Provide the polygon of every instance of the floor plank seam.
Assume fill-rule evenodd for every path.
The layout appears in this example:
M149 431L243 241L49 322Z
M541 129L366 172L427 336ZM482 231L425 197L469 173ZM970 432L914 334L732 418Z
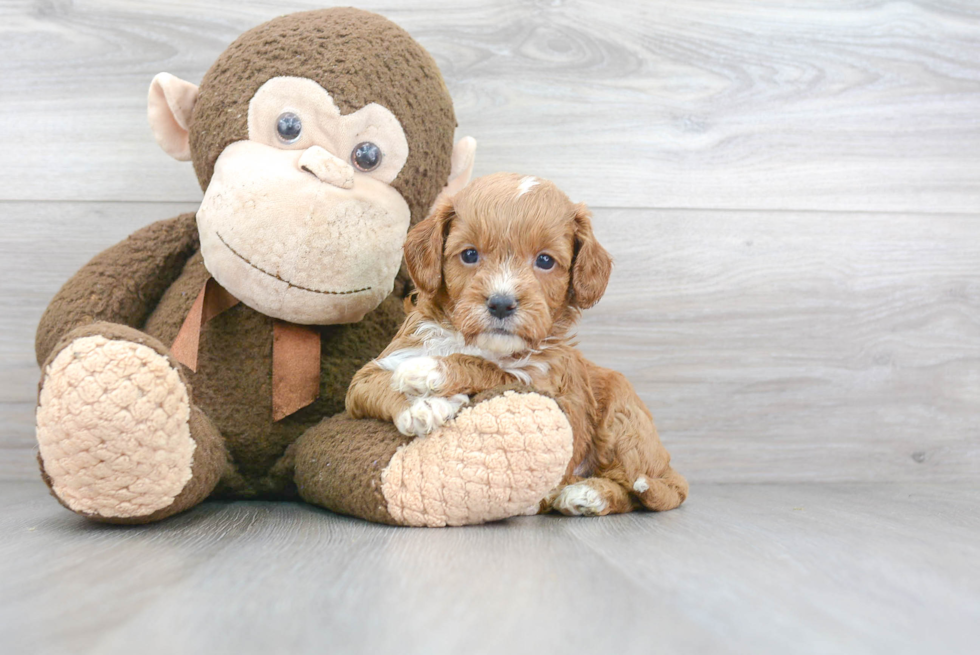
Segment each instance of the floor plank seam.
M892 216L896 215L951 218L980 219L980 212L960 212L926 211L914 209L904 210L874 210L842 207L830 208L795 208L791 207L777 208L702 206L652 206L630 205L608 205L590 204L591 211L639 211L736 213L749 214L838 215L867 216ZM164 206L169 205L198 204L202 203L202 198L165 200L147 199L34 199L0 198L0 204L36 204L41 203L55 205L60 204L69 205L73 204L88 205L104 204L115 205L135 204ZM587 198L580 199L588 204Z

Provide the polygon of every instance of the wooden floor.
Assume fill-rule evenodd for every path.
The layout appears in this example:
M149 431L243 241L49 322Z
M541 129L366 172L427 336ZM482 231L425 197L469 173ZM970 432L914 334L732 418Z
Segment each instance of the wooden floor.
M310 506L284 503L210 503L165 523L137 529L92 524L55 505L39 482L0 482L0 642L4 653L393 653L775 653L975 653L980 637L980 485L868 484L698 485L682 509L664 514L636 514L605 518L525 517L487 526L447 530L390 528L330 514Z
M0 653L231 652L618 653L976 653L980 637L980 112L980 7L966 0L657 0L358 0L406 27L438 60L456 104L459 134L478 138L477 175L508 169L549 178L594 209L596 233L617 261L607 295L580 325L581 347L596 362L626 372L653 413L676 465L692 482L691 501L677 512L598 519L525 518L463 530L396 530L339 517L301 504L210 504L160 525L126 530L88 524L56 505L36 477L33 418L38 376L32 337L42 310L62 283L93 255L145 224L196 208L202 195L192 170L161 153L146 124L146 90L154 74L165 70L196 83L231 39L279 13L324 6L320 0L13 0L0 3Z

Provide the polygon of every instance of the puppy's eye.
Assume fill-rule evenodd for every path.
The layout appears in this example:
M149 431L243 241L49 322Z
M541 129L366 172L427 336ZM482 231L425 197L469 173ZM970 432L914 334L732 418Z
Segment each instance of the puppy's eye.
M357 169L363 172L368 172L373 170L380 165L382 158L382 153L380 147L373 143L369 142L363 142L355 146L351 154L351 161Z
M294 143L299 137L302 130L302 124L300 119L296 114L289 112L285 112L278 117L277 122L277 132L279 139L285 143Z
M477 250L473 248L468 248L461 252L460 257L461 261L465 264L475 264L479 259L479 254Z
M555 264L555 260L549 255L545 254L539 254L535 261L535 266L543 270L549 270L553 268Z

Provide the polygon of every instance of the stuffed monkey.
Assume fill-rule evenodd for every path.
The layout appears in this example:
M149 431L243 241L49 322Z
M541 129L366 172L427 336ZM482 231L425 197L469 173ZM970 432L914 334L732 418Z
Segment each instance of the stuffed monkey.
M352 419L343 412L346 389L354 373L387 345L403 321L408 279L402 268L402 250L408 227L422 219L441 192L453 193L469 180L476 142L466 137L453 146L454 114L447 88L431 56L402 29L378 15L353 9L328 9L283 16L244 33L218 58L198 87L163 72L152 81L148 117L159 146L178 160L191 160L205 195L198 211L152 224L95 257L63 286L44 313L37 332L36 353L42 372L36 418L41 474L60 503L76 513L106 523L148 523L182 512L209 497L302 499L331 510L389 524L438 526L476 523L536 510L537 501L561 480L571 456L571 429L555 402L528 389L499 389L473 399L453 423L422 439L409 439L384 422Z

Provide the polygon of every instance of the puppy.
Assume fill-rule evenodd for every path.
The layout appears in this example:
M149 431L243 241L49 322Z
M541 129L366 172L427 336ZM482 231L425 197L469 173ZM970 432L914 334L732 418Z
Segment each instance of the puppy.
M573 456L561 485L542 501L539 511L554 509L567 515L601 515L638 509L669 510L681 505L689 491L685 479L669 466L670 456L660 442L650 413L623 374L596 366L579 354L569 332L582 311L596 304L605 291L613 261L594 237L587 207L573 203L552 183L532 177L497 173L472 182L454 197L443 201L409 233L405 247L406 264L417 289L417 303L388 349L355 374L345 402L351 416L392 420L402 434L420 437L449 421L473 394L502 385L522 382L556 399L566 414L573 430Z

